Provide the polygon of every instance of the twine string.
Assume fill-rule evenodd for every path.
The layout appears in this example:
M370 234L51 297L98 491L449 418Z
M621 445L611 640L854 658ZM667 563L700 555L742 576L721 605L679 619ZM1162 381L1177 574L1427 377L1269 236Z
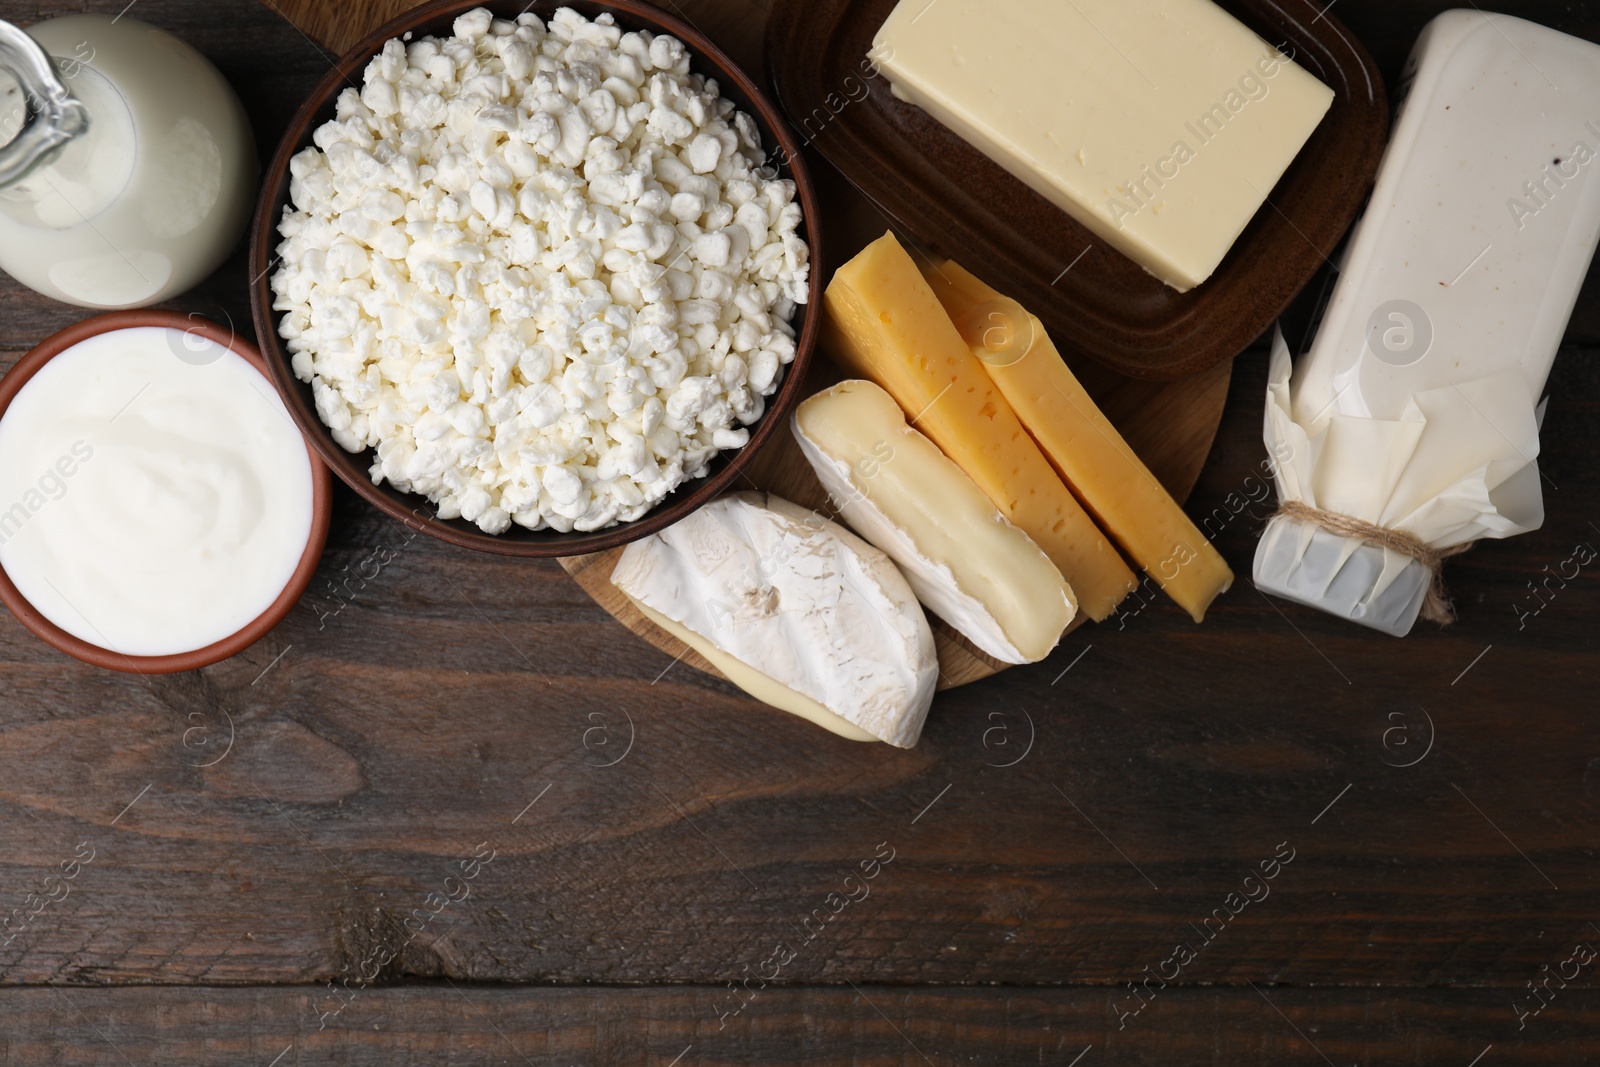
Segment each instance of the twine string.
M1329 532L1353 538L1388 549L1417 561L1431 572L1428 592L1420 612L1422 618L1443 626L1455 621L1454 609L1446 593L1442 575L1442 564L1444 560L1470 550L1476 542L1469 542L1443 549L1436 549L1410 532L1381 526L1344 514L1322 510L1299 501L1286 501L1280 505L1279 515L1311 523Z

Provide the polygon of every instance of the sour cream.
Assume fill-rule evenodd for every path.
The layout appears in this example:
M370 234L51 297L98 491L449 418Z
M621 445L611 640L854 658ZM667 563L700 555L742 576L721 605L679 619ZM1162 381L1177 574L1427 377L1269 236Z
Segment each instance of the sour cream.
M265 613L289 585L313 533L314 474L305 443L270 383L244 358L210 339L172 328L142 327L111 331L84 340L50 359L19 391L0 420L0 566L30 604L52 623L83 641L133 658L192 652L231 637Z

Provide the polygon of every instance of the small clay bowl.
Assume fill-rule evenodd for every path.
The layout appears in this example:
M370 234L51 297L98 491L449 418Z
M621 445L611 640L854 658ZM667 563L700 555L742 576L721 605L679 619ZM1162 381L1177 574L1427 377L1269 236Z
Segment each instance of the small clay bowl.
M199 669L232 657L257 642L284 619L308 587L324 550L331 515L332 481L318 454L308 446L312 469L313 511L311 534L291 581L266 612L234 635L203 648L184 653L155 657L129 656L91 644L63 630L40 614L22 595L5 571L0 567L0 601L32 633L61 652L99 668L144 675L167 674ZM168 327L221 344L246 360L266 378L266 362L255 346L231 330L208 321L167 311L139 310L109 313L81 321L49 337L23 357L0 381L0 420L21 388L52 358L88 338L116 330L143 327Z
M787 437L788 416L799 402L820 324L825 269L820 238L818 198L797 137L773 102L733 60L695 27L642 0L432 0L385 24L346 53L301 106L265 172L251 235L250 264L252 309L258 338L272 377L291 414L328 466L363 499L393 518L455 545L507 556L564 557L607 551L665 528L685 517L729 488L764 447ZM425 497L371 481L372 450L353 455L338 444L317 413L311 386L294 377L289 353L278 332L270 280L280 239L276 228L290 199L289 160L309 144L316 129L335 115L335 100L345 88L361 85L364 69L387 41L406 35L448 37L457 16L480 7L505 20L528 11L546 20L564 6L590 19L608 12L624 32L643 30L674 36L686 46L694 71L717 80L721 94L754 119L766 146L782 162L777 173L795 183L804 218L798 234L810 245L811 267L808 301L795 314L796 354L742 449L720 453L704 477L684 483L640 519L589 533L528 530L517 525L501 535L488 535L469 522L434 518L435 506Z

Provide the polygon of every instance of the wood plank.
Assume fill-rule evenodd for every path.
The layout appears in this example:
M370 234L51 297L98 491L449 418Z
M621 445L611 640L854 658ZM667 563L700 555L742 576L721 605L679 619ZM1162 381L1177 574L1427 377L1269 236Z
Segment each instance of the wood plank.
M846 743L755 703L634 640L550 564L499 560L412 540L343 494L329 554L311 594L279 631L237 660L193 675L147 680L108 675L62 659L1 618L0 884L19 908L82 840L99 851L66 900L49 908L0 953L3 982L321 981L351 972L371 946L403 943L400 923L480 841L500 851L469 901L402 947L390 974L569 982L726 981L789 935L884 841L898 858L794 963L795 982L1126 982L1161 959L1285 840L1299 853L1264 903L1245 910L1184 980L1483 985L1536 974L1554 939L1577 938L1600 911L1594 873L1600 830L1600 732L1590 708L1600 594L1590 567L1520 632L1514 609L1535 579L1588 539L1600 477L1587 452L1600 405L1600 360L1572 351L1558 361L1545 433L1550 515L1545 529L1510 543L1486 543L1449 566L1463 621L1398 642L1236 588L1201 628L1161 600L1077 636L1045 662L941 697L921 745L908 753ZM1262 517L1257 403L1265 367L1244 363L1193 511L1242 574ZM1438 740L1415 768L1395 767L1426 744L1426 708Z
M1478 548L1448 566L1462 622L1395 642L1258 595L1242 580L1198 630L1160 598L1077 636L1046 662L940 698L923 745L909 753L847 745L769 711L634 640L552 565L490 559L412 540L341 490L329 554L307 599L281 629L239 659L193 675L149 680L104 674L59 657L0 616L0 912L38 907L84 841L95 857L0 949L0 982L61 982L70 990L0 991L0 1060L27 1063L114 1061L59 999L68 996L104 1027L123 1019L137 1060L267 1062L317 1023L310 990L83 989L104 983L327 982L381 961L381 975L521 982L724 982L744 976L843 886L843 876L887 841L896 859L795 958L792 982L1101 983L1101 989L868 991L868 996L932 1054L990 1062L1071 1063L1076 1039L1111 1050L1109 992L1162 962L1284 840L1298 851L1265 900L1230 920L1180 980L1233 986L1172 993L1127 1031L1169 1037L1118 1062L1318 1062L1242 983L1252 980L1337 1061L1469 1063L1492 1040L1505 1062L1572 1063L1594 1058L1591 1002L1576 987L1516 1040L1509 995L1556 963L1599 913L1600 733L1591 708L1600 601L1592 567L1550 591L1536 616L1530 588L1598 537L1600 362L1594 349L1567 348L1557 362L1542 443L1549 515L1543 531ZM665 1062L717 1024L700 990L465 990L520 1045L572 1060ZM1191 511L1243 576L1266 510L1259 425L1264 366L1244 359ZM134 10L199 42L238 84L259 77L262 106L292 109L321 56L282 22L176 0ZM741 1041L709 1062L824 1060L860 1041L860 1061L918 1061L852 992L809 990L769 1018L745 1012ZM476 1010L446 987L396 990L381 1018L338 1020L353 1062L392 1062L414 1047L461 1060L504 1058ZM82 315L0 283L0 349L15 353ZM470 889L413 937L403 923L483 841L498 852ZM122 3L9 3L0 15L17 19ZM1388 26L1377 0L1343 0L1340 16ZM1329 988L1353 983L1453 987L1416 993ZM1564 8L1578 27L1599 24L1600 4ZM759 10L740 1L713 9L735 26ZM1396 26L1439 6L1407 2ZM1029 1019L1027 1037L1006 1037L1006 1019ZM219 277L218 300L243 287Z
M995 1067L1091 1067L1109 1062L1128 1067L1236 1067L1240 1064L1522 1065L1532 1067L1591 1063L1600 1037L1600 994L1590 987L1563 990L1519 1032L1512 1006L1525 990L1290 989L1257 983L1257 989L1163 990L1120 1030L1116 991L1101 989L908 990L892 987L757 990L739 1015L719 1019L734 1001L725 987L624 989L469 988L442 984L356 990L345 1006L327 990L252 988L33 989L0 991L7 1026L0 1036L0 1064L32 1067L135 1063L227 1063L288 1067L331 1062L348 1067L386 1067L397 1062L440 1064L649 1064L655 1067L699 1067L759 1063L805 1063L809 1067L978 1063Z

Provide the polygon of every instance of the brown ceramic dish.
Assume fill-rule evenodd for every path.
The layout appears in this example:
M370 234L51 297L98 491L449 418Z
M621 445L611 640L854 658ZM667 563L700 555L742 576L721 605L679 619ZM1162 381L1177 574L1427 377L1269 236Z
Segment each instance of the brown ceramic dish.
M456 545L510 556L537 557L573 556L608 550L668 527L721 493L768 442L786 433L788 415L801 398L799 391L815 344L824 276L816 195L794 134L770 99L721 49L694 28L641 0L511 0L433 0L384 25L349 51L300 108L266 171L251 236L251 296L255 327L273 379L300 428L331 469L364 499L394 518ZM721 93L757 121L765 145L781 148L782 175L795 181L804 217L800 235L811 246L810 300L796 314L797 354L743 449L717 457L708 475L684 484L640 520L587 534L529 530L516 526L501 536L485 534L470 522L433 518L434 506L423 497L370 481L371 451L352 455L337 444L316 413L310 385L294 378L289 353L279 337L270 284L279 220L289 200L289 160L310 143L314 129L334 116L334 100L345 86L359 86L366 65L388 40L405 34L449 36L457 15L482 6L508 20L529 11L545 19L564 6L590 18L609 11L624 30L646 30L679 38L691 54L694 70L717 80Z
M864 75L863 61L877 31L895 7L896 0L775 0L769 17L766 49L778 98L803 137L914 237L950 256L1039 315L1057 342L1130 376L1160 380L1184 377L1232 358L1264 332L1329 258L1370 191L1388 132L1388 107L1382 80L1365 48L1328 13L1324 0L1220 0L1221 6L1329 85L1337 96L1329 113L1211 279L1184 295L1166 286L918 108L893 97L886 77Z
M37 612L0 568L0 601L37 637L62 652L96 667L144 675L173 673L198 669L232 657L262 638L285 618L309 585L324 550L331 515L332 483L327 469L309 446L313 485L313 512L311 536L289 584L264 614L229 638L191 652L158 657L132 657L85 642L54 624ZM254 345L223 326L171 312L142 310L110 313L87 319L56 333L28 353L0 382L0 419L23 386L52 358L87 338L115 330L143 327L168 327L206 338L232 350L265 375L266 363Z

